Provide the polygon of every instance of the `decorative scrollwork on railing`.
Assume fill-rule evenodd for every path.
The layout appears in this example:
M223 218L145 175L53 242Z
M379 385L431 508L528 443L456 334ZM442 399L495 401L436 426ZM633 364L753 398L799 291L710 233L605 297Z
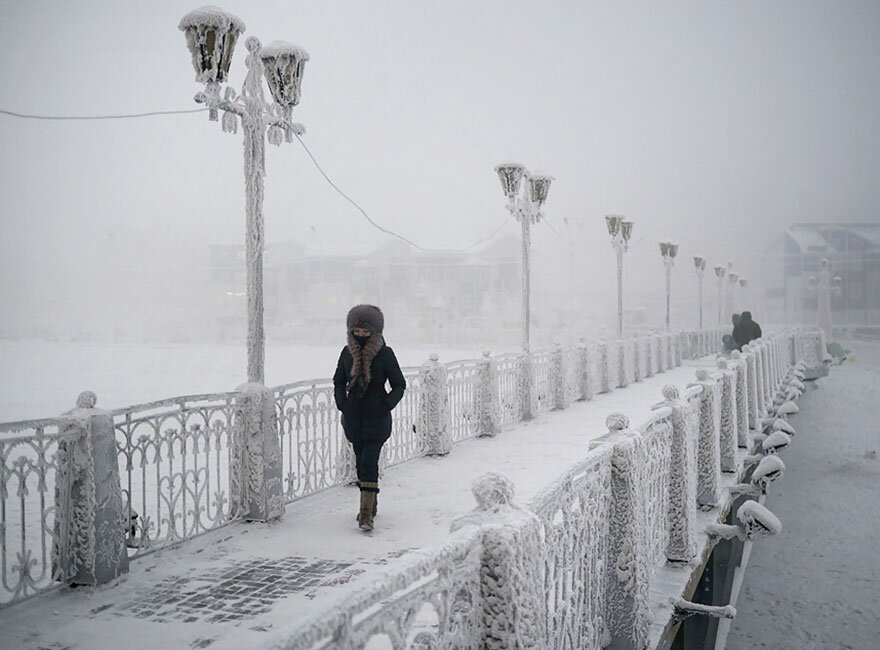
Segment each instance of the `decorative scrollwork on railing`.
M226 524L237 516L232 499L236 481L242 479L230 472L233 449L233 428L242 411L239 393L218 394L181 397L112 411L118 454L120 476L128 521L127 544L135 555L188 539Z
M71 421L64 419L44 419L0 424L0 585L0 607L5 607L62 584L61 565L53 560L53 541L55 537L56 475L66 444L82 435L84 430L77 427L71 428Z

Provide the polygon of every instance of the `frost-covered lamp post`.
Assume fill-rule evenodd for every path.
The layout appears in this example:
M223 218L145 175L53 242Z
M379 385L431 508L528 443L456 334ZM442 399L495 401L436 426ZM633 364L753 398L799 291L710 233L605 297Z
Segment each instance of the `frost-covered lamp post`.
M522 231L522 346L524 352L530 352L530 229L532 224L536 224L544 217L540 210L546 200L553 177L544 175L531 175L525 167L518 163L506 163L496 166L495 170L500 180L503 191L508 201L507 208L514 217L521 223Z
M699 321L699 329L703 330L703 280L707 264L705 257L698 255L693 256L695 271L698 281L698 299Z
M248 382L264 384L263 271L264 224L262 211L266 139L277 147L282 141L293 142L294 136L304 134L303 126L291 121L292 108L299 103L304 66L309 59L308 53L299 47L278 40L263 48L256 37L249 37L245 43L248 52L246 63L248 70L239 96L231 86L227 86L221 96L221 84L226 81L236 43L246 27L240 18L214 7L204 7L189 13L180 20L179 29L184 32L196 74L196 81L205 84L205 90L196 94L195 101L208 107L210 121L218 121L218 110L223 111L222 128L224 132L236 133L240 117L244 138L244 166L246 201L246 233ZM265 101L262 81L264 74L275 103Z
M628 244L632 234L633 222L627 220L621 215L612 214L605 217L608 232L611 237L611 243L617 254L617 291L618 339L622 339L623 333L623 255L628 249Z
M666 272L666 317L665 322L667 331L670 329L671 316L670 312L671 302L671 272L674 265L674 261L678 250L678 244L671 242L660 242L659 245Z
M735 292L739 277L738 273L732 271L729 264L728 268L727 277L729 281L727 295L727 313L729 322L732 318L732 316L735 312Z
M722 296L724 283L724 279L726 274L726 268L722 265L716 265L714 269L717 280L718 290L718 324L723 326L722 309L723 300Z

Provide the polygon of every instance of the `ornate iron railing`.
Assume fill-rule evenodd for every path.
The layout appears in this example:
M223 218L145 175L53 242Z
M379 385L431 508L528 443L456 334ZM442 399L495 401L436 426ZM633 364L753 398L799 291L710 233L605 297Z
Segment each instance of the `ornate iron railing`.
M660 409L650 419L639 427L643 443L643 453L639 463L643 473L641 485L643 492L640 497L645 504L646 518L647 547L649 551L649 561L652 567L656 567L665 556L666 546L668 539L667 513L669 506L669 481L671 466L672 424L670 409Z
M65 453L65 443L85 434L85 428L68 419L57 418L7 423L0 425L0 579L2 586L0 593L0 608L28 598L36 594L62 585L64 577L57 563L53 562L53 542L55 538L56 472Z
M137 555L191 538L224 525L239 516L237 505L233 501L237 492L235 482L240 479L229 472L235 451L234 430L237 418L242 417L241 397L237 392L174 398L110 411L113 417L122 492L130 525L127 531L128 543L132 554Z
M522 397L520 393L519 381L520 359L518 354L506 354L496 357L498 382L499 382L499 404L501 412L501 425L508 425L519 421L520 413L520 405Z
M479 392L478 388L479 376L478 361L461 361L451 363L445 365L447 381L446 389L448 398L449 420L453 443L457 443L478 435Z
M606 563L608 559L608 518L611 496L611 447L601 447L588 453L586 459L576 464L533 499L527 507L539 517L544 527L544 583L545 605L544 616L548 647L570 650L600 647L605 636L605 599Z

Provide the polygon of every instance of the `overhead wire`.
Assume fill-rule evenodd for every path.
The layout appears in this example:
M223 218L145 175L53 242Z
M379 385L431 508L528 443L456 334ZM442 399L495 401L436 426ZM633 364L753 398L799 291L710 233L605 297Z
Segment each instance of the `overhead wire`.
M347 194L331 179L300 135L295 135L309 158L320 174L333 189L362 215L370 225L385 234L403 241L421 252L454 254L459 253L466 253L491 240L508 225L510 219L506 218L487 236L464 248L458 249L428 248L420 245L405 236L382 226L369 216L366 210ZM61 121L109 120L139 118L163 115L200 113L209 110L208 108L143 112L139 113L96 115L43 115L22 113L0 108L0 114L23 119Z

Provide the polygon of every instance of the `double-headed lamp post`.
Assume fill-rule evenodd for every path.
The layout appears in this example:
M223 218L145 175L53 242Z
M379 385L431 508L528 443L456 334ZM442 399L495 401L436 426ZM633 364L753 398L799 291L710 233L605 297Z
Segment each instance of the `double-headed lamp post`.
M617 326L618 339L622 339L623 335L623 254L627 251L632 234L633 222L625 220L623 215L612 214L605 217L608 232L611 237L611 243L616 252L617 260Z
M695 271L698 281L698 299L699 321L699 329L703 329L703 280L707 264L705 257L696 254L693 258Z
M726 275L726 267L722 265L716 265L714 269L717 281L718 291L718 296L717 300L718 304L718 322L719 326L723 325L723 296L722 298L723 293L724 279Z
M256 37L249 37L245 43L248 52L246 63L248 70L239 96L231 86L226 87L221 100L221 84L226 81L237 39L245 30L245 24L238 17L214 7L203 7L187 14L180 20L179 29L184 32L196 74L196 81L205 84L205 91L196 94L195 101L208 107L210 121L218 121L218 110L223 111L222 131L235 133L241 120L244 138L244 168L246 201L247 341L249 382L264 384L265 341L263 323L263 270L264 222L262 210L266 139L275 146L304 133L303 125L291 122L291 109L299 103L305 63L310 59L305 49L277 40L264 48ZM275 103L266 102L262 83L264 75Z
M671 306L671 272L674 265L674 261L678 251L678 244L673 242L660 242L659 246L666 272L666 320L665 318L666 329L670 330L671 316L670 310Z
M530 229L532 224L536 224L544 217L540 210L546 200L553 177L544 175L533 175L520 163L505 163L496 166L495 170L500 180L504 194L508 201L507 210L521 223L522 233L522 347L524 352L530 352Z

